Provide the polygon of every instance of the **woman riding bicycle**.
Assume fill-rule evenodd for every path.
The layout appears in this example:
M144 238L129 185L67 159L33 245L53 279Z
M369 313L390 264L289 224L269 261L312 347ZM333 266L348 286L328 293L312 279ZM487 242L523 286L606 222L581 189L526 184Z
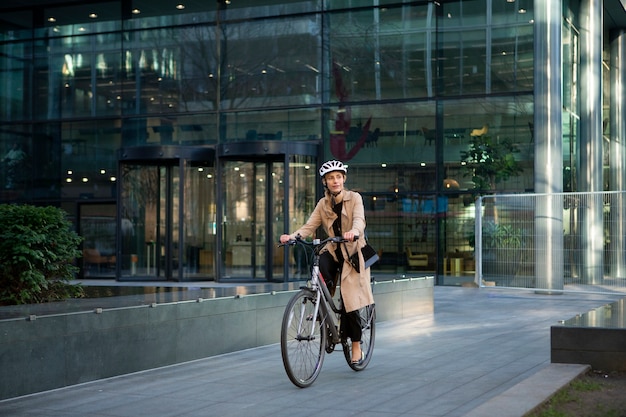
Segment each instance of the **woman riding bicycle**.
M280 242L285 243L299 236L305 238L312 235L321 225L329 237L341 236L350 242L343 244L330 243L320 254L320 272L332 294L337 283L337 276L340 276L342 305L343 303L341 326L344 337L349 337L352 342L352 363L359 363L364 357L360 346L361 336L361 325L357 310L374 303L370 280L370 268L365 268L361 248L367 244L364 238L354 241L355 237L364 237L366 224L362 197L359 193L344 189L347 171L343 162L333 160L323 163L319 171L326 193L318 202L306 224L292 234L285 234L280 237ZM349 258L358 255L358 268L352 265Z

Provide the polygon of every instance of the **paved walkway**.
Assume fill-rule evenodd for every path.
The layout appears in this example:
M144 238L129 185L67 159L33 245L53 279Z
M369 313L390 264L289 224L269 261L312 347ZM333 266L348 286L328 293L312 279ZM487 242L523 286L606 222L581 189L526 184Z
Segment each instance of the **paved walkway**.
M327 356L320 376L311 388L299 389L290 383L283 369L279 344L272 345L133 374L93 382L0 402L0 415L5 416L89 417L156 416L248 416L401 417L409 416L430 417L520 417L584 370L585 366L550 364L550 325L616 300L623 296L579 294L545 295L524 291L451 287L435 287L435 314L431 315L378 323L374 356L368 368L360 373L349 370L340 351Z

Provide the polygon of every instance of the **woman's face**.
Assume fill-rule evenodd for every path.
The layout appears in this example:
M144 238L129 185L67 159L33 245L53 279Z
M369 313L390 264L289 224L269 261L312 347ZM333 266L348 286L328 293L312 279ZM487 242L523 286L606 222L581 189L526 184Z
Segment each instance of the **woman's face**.
M336 194L343 190L345 178L343 173L338 171L328 173L325 177L326 185L331 193Z

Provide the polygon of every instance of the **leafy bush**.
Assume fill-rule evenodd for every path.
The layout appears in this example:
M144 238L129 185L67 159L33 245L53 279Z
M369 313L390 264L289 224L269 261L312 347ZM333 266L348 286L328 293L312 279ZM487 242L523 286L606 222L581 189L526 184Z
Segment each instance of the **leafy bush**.
M38 207L27 205L13 205L1 204L0 209L0 305L26 304L48 302L82 295L82 286L68 283L79 269L75 264L75 259L81 255L79 248L82 238L73 231L64 211L54 207Z

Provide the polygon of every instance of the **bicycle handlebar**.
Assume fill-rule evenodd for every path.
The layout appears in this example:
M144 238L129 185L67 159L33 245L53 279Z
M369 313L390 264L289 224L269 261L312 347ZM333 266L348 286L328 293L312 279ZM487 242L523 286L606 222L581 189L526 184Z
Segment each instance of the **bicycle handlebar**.
M299 243L307 245L316 247L322 245L324 245L331 242L336 243L343 243L351 241L340 236L338 237L329 237L322 240L318 239L314 239L311 243L304 240L298 235L295 239L291 239L284 243L279 244L279 247L283 246L292 245ZM356 241L359 239L359 235L355 235L352 241Z

